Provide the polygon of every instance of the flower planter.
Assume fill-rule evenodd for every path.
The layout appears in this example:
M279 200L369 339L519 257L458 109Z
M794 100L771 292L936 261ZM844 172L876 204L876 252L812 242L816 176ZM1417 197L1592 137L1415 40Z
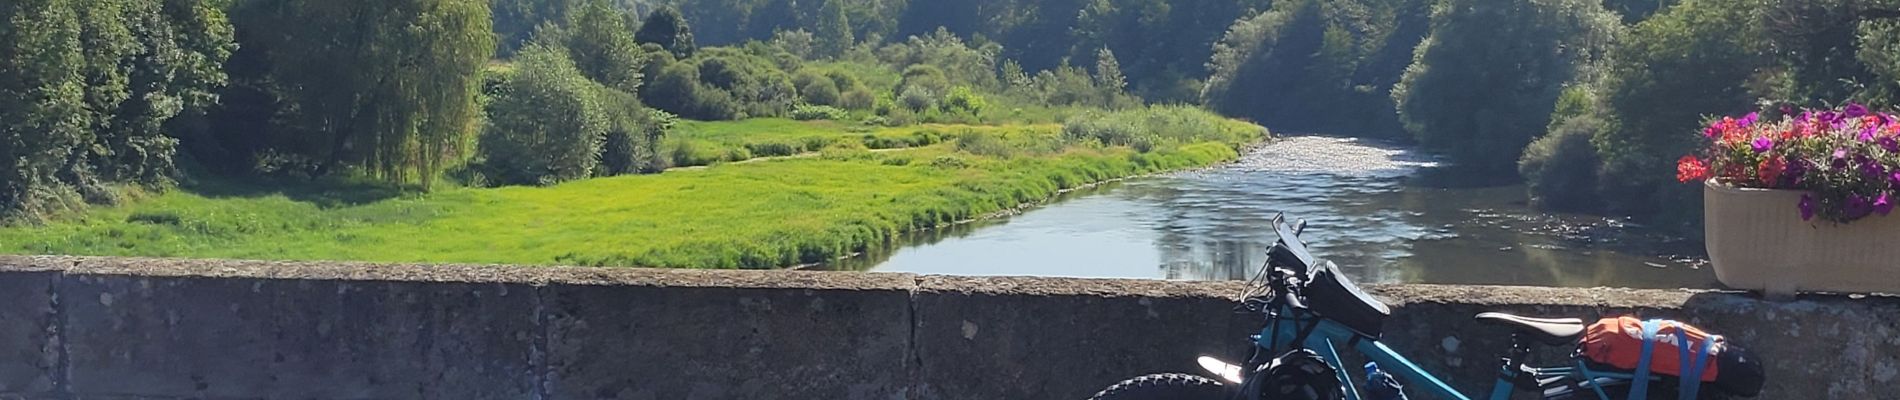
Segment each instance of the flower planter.
M1844 224L1821 219L1803 220L1796 207L1804 191L1739 188L1721 184L1711 180L1705 183L1705 229L1707 250L1718 279L1727 286L1738 289L1759 290L1772 297L1786 298L1803 291L1866 293L1900 293L1900 212L1893 216L1872 216Z

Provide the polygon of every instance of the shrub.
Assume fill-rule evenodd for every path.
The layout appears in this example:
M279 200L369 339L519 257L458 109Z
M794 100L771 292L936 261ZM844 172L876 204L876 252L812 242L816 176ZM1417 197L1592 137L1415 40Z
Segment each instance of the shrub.
M874 100L873 107L873 111L876 115L883 116L890 116L897 108L896 102L891 97L879 97Z
M856 77L842 71L835 70L824 73L825 78L832 80L836 87L842 91L850 91L864 88L862 84Z
M930 89L920 86L911 86L905 88L899 97L899 102L903 104L905 108L913 112L923 112L937 108L937 94Z
M608 101L610 127L603 144L600 167L596 174L606 176L665 170L667 163L658 147L675 122L673 116L664 112L643 107L631 95L617 91L608 91L605 96L613 100Z
M862 88L856 88L843 93L837 105L848 110L871 110L878 104L878 100L875 95L869 90Z
M930 164L933 168L947 169L961 169L968 168L971 164L959 157L946 155L934 158Z
M830 106L837 106L842 104L838 86L830 79L812 72L807 71L799 74L793 81L801 98L807 103L812 104Z
M765 142L763 143L746 143L745 147L751 155L761 157L766 157L787 156L799 153L799 149L791 144L780 142Z
M1013 156L1016 151L1004 139L992 134L983 132L967 132L959 135L957 142L957 150L968 153L1001 158Z
M1231 144L1237 144L1260 139L1266 134L1265 128L1248 123L1230 120L1202 109L1186 106L1152 106L1113 112L1090 112L1071 117L1064 123L1063 137L1073 140L1088 140L1111 146L1137 146L1151 150L1161 146L1213 141Z
M850 161L871 159L876 157L876 153L871 152L862 143L846 141L835 144L820 151L820 158L828 160L841 161Z
M946 111L964 113L968 115L977 115L980 111L984 109L987 103L982 96L974 92L971 88L964 86L959 86L950 90L949 94L945 98L943 105Z
M504 184L549 184L591 176L598 164L602 143L612 124L601 104L600 93L608 89L586 79L568 58L559 50L537 44L522 50L518 57L519 74L509 81L504 94L488 106L489 122L479 144L488 177Z
M1588 210L1598 203L1595 191L1600 160L1590 140L1606 124L1600 118L1586 115L1569 118L1559 122L1548 134L1529 145L1519 162L1519 171L1525 180L1534 205L1557 210Z
M816 105L803 104L794 106L791 116L792 119L804 121L809 120L844 120L849 118L849 114L845 111L834 107L823 105Z

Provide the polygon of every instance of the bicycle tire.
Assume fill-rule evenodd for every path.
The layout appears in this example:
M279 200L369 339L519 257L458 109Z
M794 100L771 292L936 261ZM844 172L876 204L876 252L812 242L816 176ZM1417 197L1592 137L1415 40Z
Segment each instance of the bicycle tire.
M1141 376L1122 381L1094 395L1090 400L1211 400L1224 398L1225 393L1221 383L1208 378L1188 374L1172 373L1164 373Z

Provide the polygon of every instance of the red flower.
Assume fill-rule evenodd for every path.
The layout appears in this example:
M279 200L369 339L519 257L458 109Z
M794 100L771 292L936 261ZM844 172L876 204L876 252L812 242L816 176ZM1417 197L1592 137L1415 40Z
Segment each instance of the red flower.
M1678 172L1677 178L1681 182L1688 182L1704 180L1709 178L1709 169L1707 164L1703 161L1691 155L1680 158L1677 164Z
M1771 188L1778 185L1784 172L1786 171L1787 165L1785 161L1780 157L1771 157L1765 159L1758 167L1758 177L1763 185Z

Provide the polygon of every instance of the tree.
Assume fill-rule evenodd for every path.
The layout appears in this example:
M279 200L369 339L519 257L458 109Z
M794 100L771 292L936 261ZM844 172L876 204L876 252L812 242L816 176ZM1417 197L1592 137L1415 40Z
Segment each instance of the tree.
M78 47L80 25L71 0L16 0L0 4L0 61L0 101L0 213L32 219L65 196L58 173L78 147L90 139L86 128L82 54Z
M1325 132L1367 135L1402 133L1390 92L1413 59L1414 51L1429 29L1432 0L1292 0L1276 2L1266 11L1233 22L1224 36L1215 45L1206 65L1209 74L1198 95L1203 103L1217 111L1258 120L1275 130Z
M642 69L647 62L646 56L619 12L610 7L604 0L590 0L570 16L566 29L556 29L544 35L553 36L548 39L561 45L582 73L590 79L612 88L629 93L636 93L642 81Z
M1592 139L1603 163L1598 189L1608 211L1653 216L1660 210L1680 209L1700 191L1673 182L1673 161L1697 145L1698 136L1693 133L1706 115L1731 115L1753 108L1756 97L1745 85L1773 63L1760 49L1764 34L1753 20L1760 12L1759 2L1748 0L1688 0L1634 26L1629 38L1616 48L1605 78L1603 93L1610 123ZM1681 220L1694 217L1683 215L1664 218Z
M181 117L198 118L218 101L217 91L227 84L227 76L221 65L234 51L233 32L219 6L198 0L144 1L124 1L124 20L133 41L134 52L122 55L119 61L127 70L127 97L116 106L115 121L110 128L99 132L104 152L98 170L106 180L154 184L168 181L175 170L171 159L179 141L173 137L197 136L196 128L169 124ZM105 29L102 24L88 24L89 29ZM101 5L118 0L89 0Z
M1105 47L1097 53L1096 74L1098 85L1112 93L1118 93L1126 88L1127 81L1121 70L1119 62L1112 51Z
M176 116L196 114L216 100L214 93L226 78L219 67L231 52L231 30L219 8L198 0L35 0L0 4L0 73L0 219L35 219L50 211L80 206L78 200L97 203L114 201L105 184L139 184L160 188L176 174L172 159L178 141L165 132L191 130L173 124Z
M809 31L802 30L782 30L775 33L771 41L774 46L801 59L808 59L813 55L815 38Z
M487 5L480 0L395 0L368 2L341 2L321 0L286 0L240 3L243 19L239 25L270 32L248 36L250 43L268 51L268 80L275 83L276 95L294 111L285 122L303 127L312 138L297 139L288 151L318 160L317 175L345 166L358 166L390 182L417 181L427 188L448 162L463 152L478 112L475 101L479 69L487 62L495 47Z
M817 23L816 32L818 54L828 57L838 57L847 51L855 44L855 40L849 18L845 12L844 0L824 0Z
M1586 76L1603 58L1622 27L1616 17L1591 0L1448 0L1433 14L1431 36L1418 48L1416 58L1392 94L1405 127L1426 147L1445 152L1463 166L1491 178L1516 174L1516 162L1526 146L1549 126L1549 116L1564 85Z
M696 50L691 30L687 22L676 8L666 7L655 11L648 15L635 35L636 41L640 43L656 43L679 58L686 58L694 54Z
M575 9L579 0L489 0L492 17L492 27L497 39L497 54L504 56L511 56L529 41L541 26L551 23L560 23L568 20L570 12Z
M532 43L517 55L518 72L505 84L504 94L488 105L488 124L480 139L479 148L490 178L500 183L545 185L592 176L600 161L598 156L612 123L602 102L601 91L606 89L587 79L561 49Z

